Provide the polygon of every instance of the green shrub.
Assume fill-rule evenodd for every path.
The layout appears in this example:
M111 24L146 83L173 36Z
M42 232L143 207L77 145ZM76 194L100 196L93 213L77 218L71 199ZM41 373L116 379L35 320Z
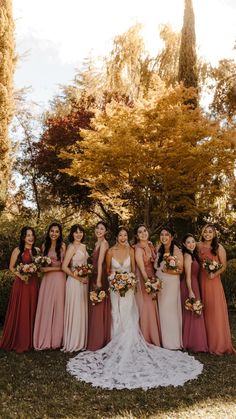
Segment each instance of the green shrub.
M227 302L229 306L235 306L236 302L236 258L228 261L227 269L226 270L222 275L222 282L224 289Z
M11 289L14 278L13 274L8 270L4 270L0 271L0 323L1 325L4 321L9 299Z
M236 245L227 245L229 244L225 245L224 246L226 250L227 256L227 260L236 259Z

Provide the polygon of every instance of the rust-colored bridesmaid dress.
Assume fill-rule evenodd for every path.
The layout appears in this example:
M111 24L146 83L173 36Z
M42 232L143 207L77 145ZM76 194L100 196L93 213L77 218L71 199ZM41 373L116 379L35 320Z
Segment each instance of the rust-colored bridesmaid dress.
M89 310L88 333L88 339L87 350L95 351L102 348L108 344L110 340L111 336L111 307L110 296L108 290L109 286L107 276L105 258L104 260L102 270L102 289L106 291L107 297L101 302L94 305L89 300ZM89 289L92 290L96 283L98 263L98 260L100 251L100 247L95 248L93 252L93 260L94 272L92 277L90 280L90 284Z
M213 279L209 279L209 275L205 269L201 268L201 279L202 299L204 306L204 313L208 344L209 352L215 354L220 355L226 353L235 353L232 343L228 316L227 305L221 280L219 275ZM199 255L202 261L207 258L219 262L218 256L216 256L211 253L211 249L200 245L199 248Z

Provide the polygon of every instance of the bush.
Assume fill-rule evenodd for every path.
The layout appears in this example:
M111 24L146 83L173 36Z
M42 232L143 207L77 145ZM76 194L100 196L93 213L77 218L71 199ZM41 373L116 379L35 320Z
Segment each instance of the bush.
M13 274L8 270L2 270L4 271L0 271L0 324L3 324L8 304L11 289L14 278Z
M224 245L227 255L227 260L236 259L236 245Z
M228 264L226 270L222 275L222 282L224 289L227 302L229 306L234 306L235 308L236 300L236 258L228 261Z

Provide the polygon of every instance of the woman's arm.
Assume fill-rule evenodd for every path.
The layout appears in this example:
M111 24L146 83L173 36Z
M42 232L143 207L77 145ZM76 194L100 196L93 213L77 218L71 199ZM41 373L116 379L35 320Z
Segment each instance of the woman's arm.
M108 250L106 254L106 264L108 276L111 272L111 264L113 253L113 249L112 248L108 249Z
M185 279L188 290L189 296L189 298L195 298L195 295L192 289L192 280L191 276L192 270L192 258L190 254L185 253L184 258L184 263Z
M131 272L135 273L135 257L134 250L131 246L130 250L131 266Z
M148 280L148 276L145 269L143 257L143 250L138 247L136 248L135 249L135 259L138 267L145 282Z
M23 275L22 275L15 270L16 266L17 259L20 253L20 252L19 248L15 248L12 253L11 256L10 260L9 269L14 275L18 277L22 280L24 280Z
M107 251L109 247L107 242L105 241L103 241L100 246L100 248L98 260L97 275L96 282L96 286L99 288L103 287L102 286L102 268L103 264L106 254Z
M67 249L64 260L62 264L62 269L67 275L71 276L76 279L78 279L78 277L76 277L69 267L71 260L75 253L75 249L73 245L71 244L70 244Z
M213 279L217 276L224 272L227 266L227 259L226 252L224 248L221 244L219 244L218 253L219 262L224 266L214 273L211 273L209 274L211 279Z

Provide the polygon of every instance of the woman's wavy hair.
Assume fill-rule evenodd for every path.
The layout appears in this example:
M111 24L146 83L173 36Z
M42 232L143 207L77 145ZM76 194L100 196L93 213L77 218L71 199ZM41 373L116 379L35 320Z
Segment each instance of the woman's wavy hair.
M34 242L32 246L32 256L36 256L37 255L37 251L35 247L36 237L35 231L32 227L28 226L24 226L21 230L20 234L19 245L19 249L20 251L17 262L22 262L22 256L24 252L25 248L25 240L27 233L28 230L32 231L34 239Z
M190 237L194 239L196 241L194 236L190 233L188 233L183 237L182 242L182 253L184 254L186 253L191 255L192 260L197 260L199 263L200 261L197 248L196 246L193 252L186 248L185 244L186 240Z
M83 238L82 236L81 242L83 242L85 238L85 231L83 227L79 224L75 224L71 226L70 232L68 238L69 242L72 243L73 243L74 239L73 234L78 230L83 233Z
M204 230L208 227L212 228L212 231L213 229L215 235L211 243L211 253L216 256L217 255L217 251L219 247L219 245L217 235L217 231L215 225L211 223L208 223L204 225L201 231L201 236L200 240L203 242L206 240L203 238L203 234Z
M148 229L146 225L141 223L142 224L140 224L134 228L134 244L137 244L139 242L138 237L138 231L140 227L142 227L146 228L147 232L148 230L148 235L149 233Z
M160 232L161 234L161 231L165 230L170 233L170 234L173 238L172 243L171 241L170 251L170 255L173 255L174 251L174 246L176 245L175 240L176 233L172 225L167 225L169 224L165 225L161 228ZM158 262L157 261L158 268L163 260L163 258L165 251L165 249L163 244L162 243L158 251L159 255Z
M57 223L58 222L54 222L50 224L50 225L47 232L44 244L44 256L48 255L51 245L51 243L50 232L53 227L58 227L60 234L57 240L56 241L56 248L57 260L61 260L61 251L63 240L62 232L62 228L61 224Z

